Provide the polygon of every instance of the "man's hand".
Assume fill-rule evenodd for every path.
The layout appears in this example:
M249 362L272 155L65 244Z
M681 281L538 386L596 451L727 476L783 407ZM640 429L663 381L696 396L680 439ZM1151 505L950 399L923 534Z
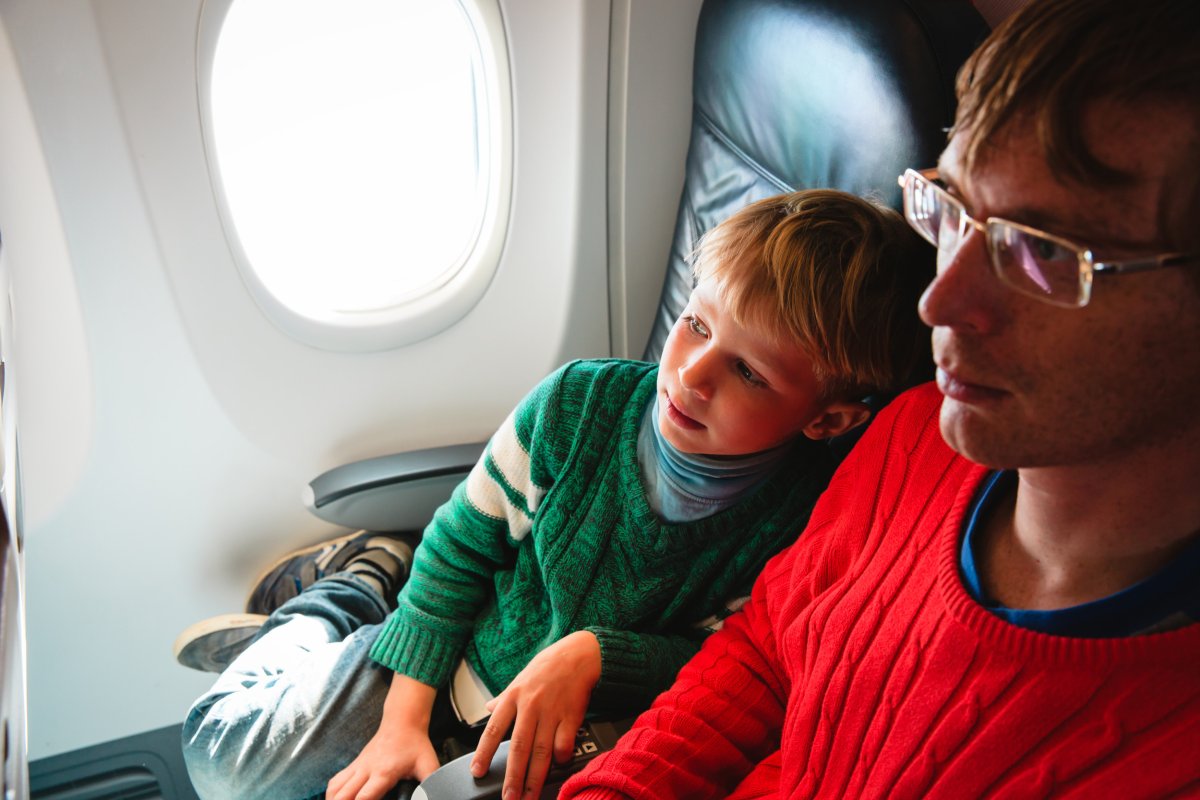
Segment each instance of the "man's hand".
M345 768L330 780L326 793L327 800L379 800L401 780L413 778L422 780L438 768L439 762L426 730L417 728L379 729L350 765Z
M502 792L502 800L521 800L538 797L553 759L564 764L573 755L576 732L582 723L592 691L600 676L601 658L599 643L593 633L581 631L569 635L536 655L500 696L487 704L492 715L479 742L471 767L472 774L479 778L485 775L494 753L510 725L515 723L509 747L507 766Z
M436 690L398 672L393 676L384 705L379 729L355 759L331 779L326 789L326 800L379 800L401 780L413 778L423 780L439 767L439 763L428 734L429 723Z

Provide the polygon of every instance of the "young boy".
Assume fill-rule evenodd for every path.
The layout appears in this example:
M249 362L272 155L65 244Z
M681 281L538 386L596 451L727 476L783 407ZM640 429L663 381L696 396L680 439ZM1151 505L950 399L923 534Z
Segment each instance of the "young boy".
M800 530L834 466L823 440L846 432L868 418L864 396L901 387L928 345L915 314L916 298L930 276L900 215L839 191L805 191L763 200L740 211L704 238L695 257L696 289L665 344L660 365L614 360L572 362L551 375L525 398L490 441L484 456L427 527L394 612L355 647L391 674L377 728L354 759L327 783L329 800L379 799L400 779L425 776L439 764L430 735L436 698L450 699L462 723L492 713L474 763L481 775L502 735L513 726L504 796L539 792L552 756L567 757L585 712L630 713L646 706L691 656L733 599L745 594L765 561ZM232 746L227 731L248 729L220 708L248 687L242 673L199 700L185 725L185 756L200 791L215 785L202 761ZM376 570L380 587L402 582L405 568L378 569L390 547L377 544L343 566L361 579ZM309 769L344 766L305 739L313 733L299 720L265 745L279 749L288 735L302 743ZM219 776L211 796L248 796L222 785ZM287 611L318 585L318 581L278 610ZM230 669L268 637L264 634ZM378 707L359 710L373 720Z

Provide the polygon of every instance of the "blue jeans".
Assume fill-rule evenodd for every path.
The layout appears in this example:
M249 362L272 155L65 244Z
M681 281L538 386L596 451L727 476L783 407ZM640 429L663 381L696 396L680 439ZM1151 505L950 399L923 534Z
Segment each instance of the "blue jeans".
M392 672L369 659L369 651L389 610L387 603L368 585L349 573L339 573L316 582L271 614L257 638L218 678L210 690L194 703L183 725L183 750L188 771L198 794L206 800L299 800L322 795L329 779L356 757L378 727Z

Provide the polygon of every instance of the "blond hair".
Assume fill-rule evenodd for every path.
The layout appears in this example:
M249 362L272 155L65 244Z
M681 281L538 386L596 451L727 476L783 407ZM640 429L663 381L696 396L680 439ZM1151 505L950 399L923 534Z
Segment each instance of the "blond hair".
M917 317L916 306L920 292L932 277L932 258L897 212L850 194L831 190L806 190L769 198L745 207L703 237L693 257L693 272L697 282L712 281L736 323L762 328L778 338L795 342L812 358L827 398L848 399L901 389L923 357L928 362L929 336Z

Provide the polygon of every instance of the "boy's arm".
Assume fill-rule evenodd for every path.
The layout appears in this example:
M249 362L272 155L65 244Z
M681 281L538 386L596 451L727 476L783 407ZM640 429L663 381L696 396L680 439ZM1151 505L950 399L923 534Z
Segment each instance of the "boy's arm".
M654 688L650 675L633 676L638 664L651 664L664 671L663 686L669 685L676 672L675 664L685 663L697 650L701 637L708 635L713 628L698 626L691 635L644 635L594 628L576 631L540 652L488 708L493 714L480 740L470 769L478 778L485 774L497 747L509 727L513 728L503 789L504 796L539 796L551 761L568 762L574 746L575 736L591 701L593 710L599 705L609 712L645 707ZM604 669L620 673L620 679L609 679L606 697L596 697L603 682L601 653L604 646L619 649L620 667L604 660ZM755 745L765 745L761 736L751 737ZM784 697L780 688L772 694Z
M416 551L411 574L400 594L397 608L387 619L371 650L371 658L389 668L430 686L439 686L446 682L471 632L474 618L486 600L491 577L512 555L506 541L507 529L503 521L490 518L476 509L469 498L471 477L455 489L452 499L438 510ZM484 469L485 454L471 476Z
M326 793L327 800L380 800L398 781L409 778L424 779L438 767L438 760L428 735L428 730L436 689L399 674L394 674L384 705L380 724L377 732L354 760L330 780Z
M489 594L492 574L512 558L512 544L532 514L525 518L497 512L497 498L513 488L504 479L512 473L513 450L523 448L515 438L516 420L537 419L537 411L555 385L550 378L527 396L492 438L467 480L456 488L450 500L437 510L416 551L412 572L400 596L398 608L388 618L371 651L371 657L394 671L378 730L354 761L330 781L326 795L335 800L378 800L401 778L425 778L439 765L427 731L437 688L447 679L471 631L474 618Z
M446 683L471 633L476 617L491 593L493 573L515 559L515 547L530 530L532 519L548 482L547 471L531 462L528 444L534 436L549 437L545 410L553 405L563 373L561 369L538 385L505 420L466 479L433 517L416 552L412 572L399 597L398 608L388 619L371 650L371 657L381 664L433 687Z
M514 796L539 795L552 760L563 764L572 756L577 732L589 707L611 716L623 716L645 708L658 693L670 685L680 667L698 651L701 641L712 629L698 626L690 635L646 635L593 627L572 633L538 653L501 694L487 705L492 715L477 745L471 772L481 778L486 772L497 747L511 726L512 732L503 792L513 791Z
M590 706L592 711L609 717L641 711L673 683L679 671L699 650L705 639L723 625L723 620L743 605L748 598L743 595L726 604L719 616L710 617L685 633L673 634L650 634L594 626L585 628L597 638L601 655L600 677L594 688Z
M600 675L600 650L594 635L586 631L578 631L564 637L538 653L499 696L487 704L491 715L479 742L470 768L476 778L485 775L496 749L511 725L512 732L502 793L503 797L539 796L552 759L561 763L570 759L574 748L576 734L584 719L590 694Z
M764 758L778 748L789 684L777 653L767 607L770 577L786 575L789 550L768 565L750 603L705 642L697 655L684 666L673 686L643 713L615 750L600 757L584 772L568 781L560 798L614 798L627 796L673 798L725 797Z

